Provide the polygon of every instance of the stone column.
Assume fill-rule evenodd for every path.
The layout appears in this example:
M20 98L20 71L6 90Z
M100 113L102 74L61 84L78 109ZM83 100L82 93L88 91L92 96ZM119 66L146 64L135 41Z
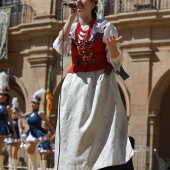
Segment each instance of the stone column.
M154 114L150 114L148 117L149 127L149 141L150 153L150 157L149 170L154 170L155 168L154 169L156 155L154 153L154 149L157 149L157 145L158 129L160 128L157 128L159 124L157 115L153 113Z
M103 0L99 0L98 3L97 8L98 6L97 18L100 19L104 17L104 11L105 1Z
M114 0L114 14L117 14L118 8L118 0Z

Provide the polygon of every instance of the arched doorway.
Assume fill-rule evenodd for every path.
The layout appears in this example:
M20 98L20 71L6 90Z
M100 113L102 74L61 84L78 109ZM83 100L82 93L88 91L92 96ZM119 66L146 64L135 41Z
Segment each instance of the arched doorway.
M158 152L160 157L164 159L164 161L167 161L167 159L170 159L170 132L169 134L170 126L170 85L169 85L166 90L162 99L160 109L160 115L159 122L160 120L159 127L159 145Z
M149 125L148 130L148 144L150 147L150 161L151 169L152 169L157 166L160 159L165 161L167 161L167 158L170 158L170 151L169 147L170 143L170 134L169 136L168 131L170 128L170 122L169 124L170 116L170 103L169 105L170 97L170 70L169 70L164 74L163 74L157 82L151 93L149 101L149 110L148 121Z

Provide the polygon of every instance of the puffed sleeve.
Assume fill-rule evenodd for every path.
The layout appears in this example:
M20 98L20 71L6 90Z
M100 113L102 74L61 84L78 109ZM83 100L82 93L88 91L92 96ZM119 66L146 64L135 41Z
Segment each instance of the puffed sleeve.
M71 38L74 38L75 34L74 36L75 28L75 23L71 26L69 40L64 42L64 41L61 40L57 37L54 42L53 44L53 48L61 55L64 57L67 56L70 51L71 45Z
M53 48L61 55L63 56L67 56L67 55L70 50L70 44L69 46L70 42L70 38L69 41L63 42L65 41L62 41L57 37L54 42L53 44Z
M111 64L112 64L116 73L117 69L119 71L122 64L123 59L123 55L121 50L120 49L121 44L118 41L117 45L117 49L119 52L119 56L114 59L111 58L110 50L109 49L107 45L106 47L107 57L107 61ZM106 39L112 36L115 36L113 37L118 38L118 33L115 26L109 22L105 25L104 30L103 41L106 41Z

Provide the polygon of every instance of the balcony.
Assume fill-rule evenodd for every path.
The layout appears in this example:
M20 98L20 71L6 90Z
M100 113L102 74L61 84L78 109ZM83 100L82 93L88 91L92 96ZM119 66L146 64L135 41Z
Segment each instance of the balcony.
M155 10L170 9L170 1L168 0L105 0L104 16L117 14L121 13L132 12L138 11Z
M4 8L7 7L11 7L11 14L9 26L12 27L16 26L20 24L31 23L33 21L35 14L35 12L32 7L26 4L18 3L17 1L17 3L10 5L12 4L7 5L9 4L0 4L0 7Z
M12 6L11 14L10 23L10 27L16 26L20 24L30 23L32 22L35 15L35 13L32 7L25 4L19 3L21 4L16 4Z

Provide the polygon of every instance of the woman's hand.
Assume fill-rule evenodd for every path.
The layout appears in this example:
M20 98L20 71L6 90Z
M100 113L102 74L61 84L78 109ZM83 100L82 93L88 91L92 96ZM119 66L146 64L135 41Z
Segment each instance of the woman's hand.
M119 56L119 51L117 50L117 46L116 45L122 38L122 36L118 37L117 39L113 36L112 36L107 39L106 40L104 43L108 46L111 54L111 58L115 58Z
M74 15L75 17L77 15L77 11L81 11L84 7L84 5L82 1L80 0L75 1L69 2L76 5L76 8L70 7L70 14Z
M104 43L108 46L110 50L113 49L117 48L116 47L116 45L122 38L122 36L118 37L117 39L113 36L112 36L107 39L106 40Z

